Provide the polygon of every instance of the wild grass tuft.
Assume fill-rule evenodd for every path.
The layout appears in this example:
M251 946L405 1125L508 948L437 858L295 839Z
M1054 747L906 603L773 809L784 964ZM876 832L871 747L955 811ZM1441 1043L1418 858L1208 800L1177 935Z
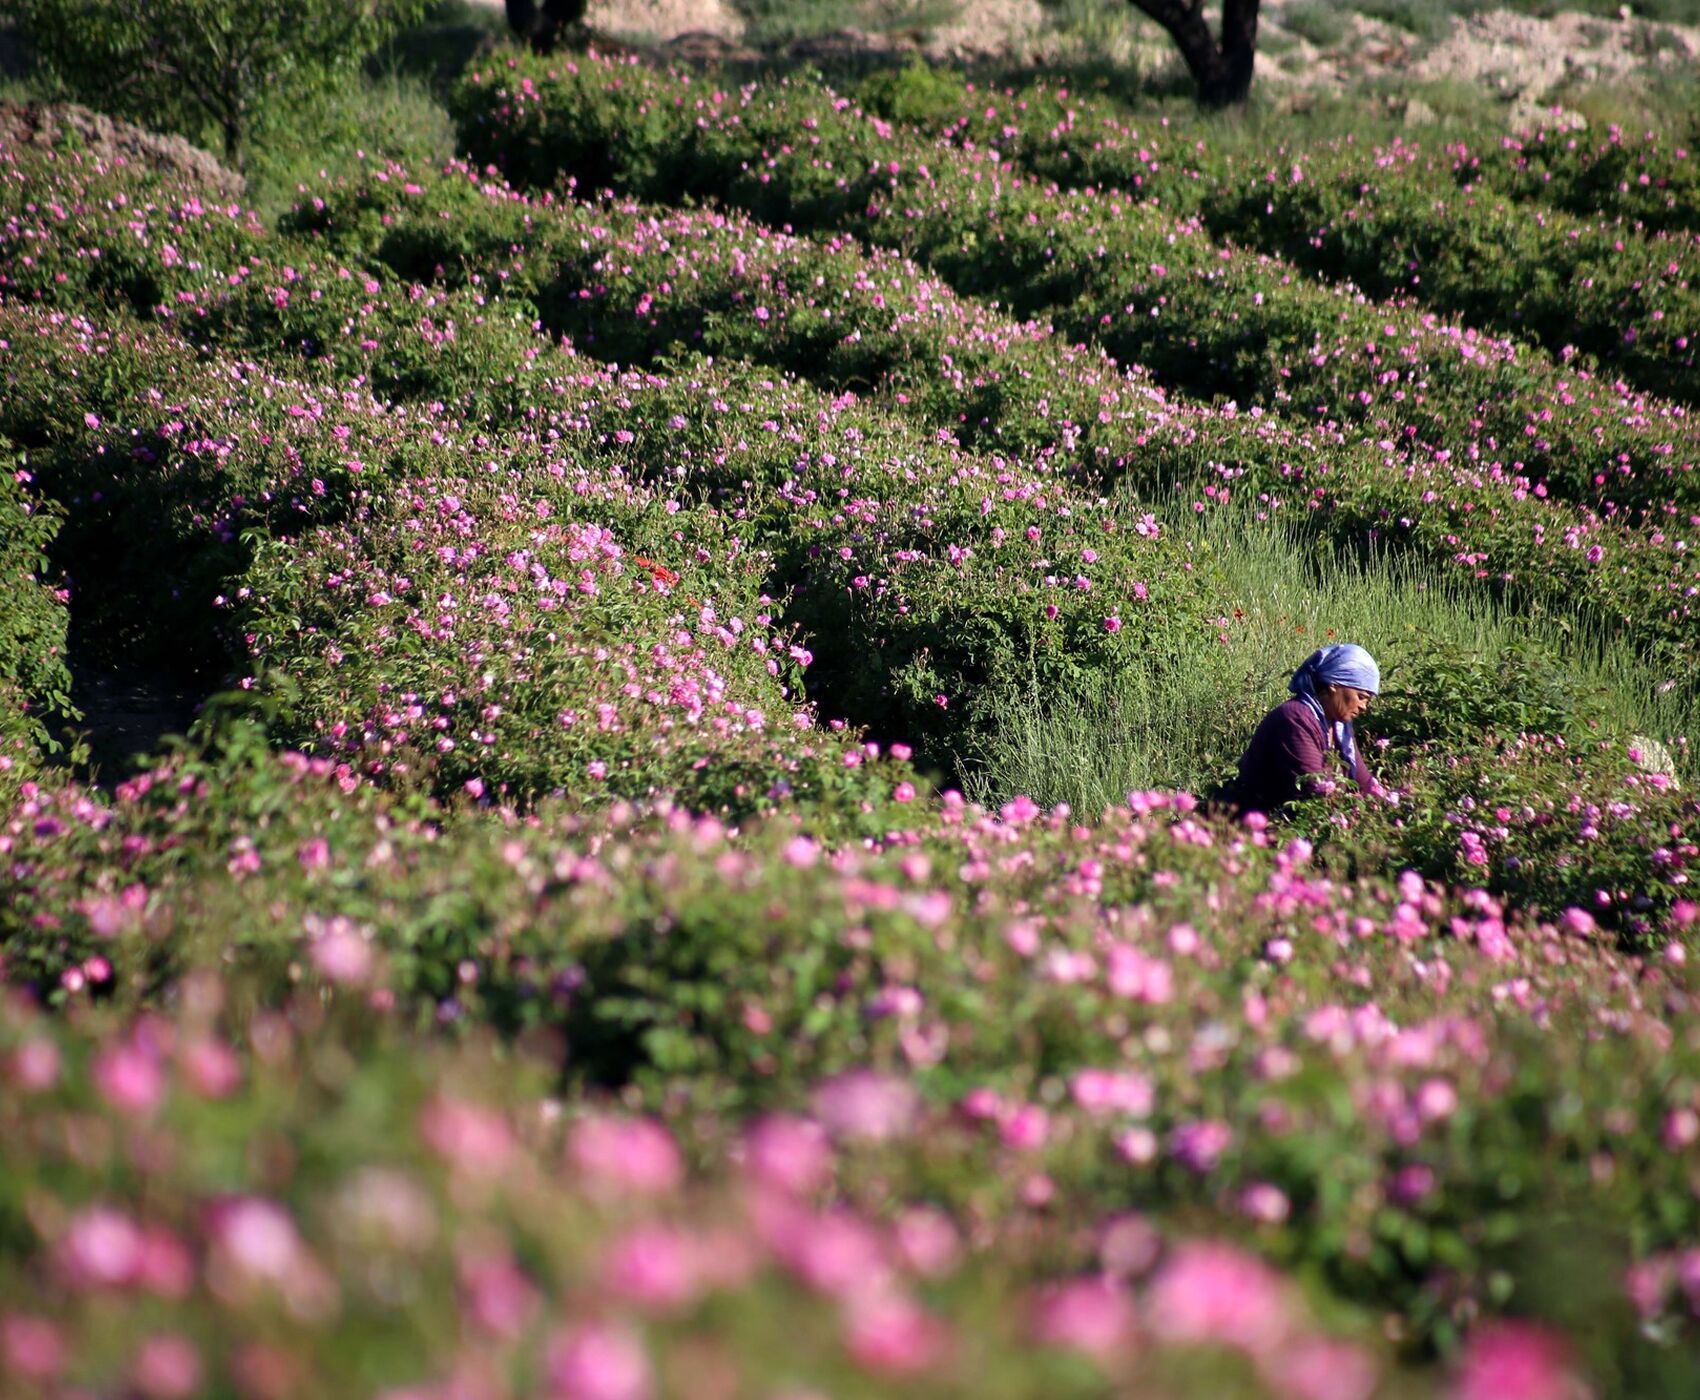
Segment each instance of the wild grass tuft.
M1695 729L1695 693L1690 687L1651 673L1623 647L1603 640L1569 619L1539 620L1505 611L1478 590L1459 591L1407 558L1356 558L1329 552L1297 533L1224 514L1202 525L1199 550L1220 565L1238 601L1213 650L1192 669L1156 674L1147 689L1104 697L1043 693L1016 685L993 697L987 736L965 763L965 794L994 805L1023 792L1046 806L1065 801L1078 813L1095 815L1137 789L1176 787L1199 792L1228 776L1262 714L1285 698L1287 676L1311 650L1337 640L1366 645L1382 662L1385 694L1466 729L1497 717L1566 718L1583 732L1671 739ZM1670 745L1680 765L1693 769L1686 748ZM1374 709L1361 728L1372 741L1377 734Z

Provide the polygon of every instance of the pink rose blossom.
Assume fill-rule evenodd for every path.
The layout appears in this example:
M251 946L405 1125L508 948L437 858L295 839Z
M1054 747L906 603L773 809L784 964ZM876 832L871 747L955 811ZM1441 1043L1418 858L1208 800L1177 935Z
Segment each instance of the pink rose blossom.
M553 1400L648 1400L653 1393L652 1370L645 1350L633 1332L617 1325L590 1323L553 1337L548 1345L545 1368Z
M1135 1331L1136 1314L1131 1301L1116 1282L1102 1277L1064 1283L1043 1292L1033 1306L1033 1335L1043 1343L1077 1350L1105 1361L1131 1344Z
M1533 1323L1499 1322L1480 1327L1467 1341L1450 1400L1585 1400L1587 1389L1572 1370L1568 1350L1558 1337Z
M815 1094L815 1114L831 1136L838 1139L883 1142L907 1136L919 1111L919 1097L912 1084L872 1070L849 1071L820 1085Z
M1158 1273L1151 1290L1148 1316L1153 1331L1165 1341L1224 1344L1256 1354L1280 1343L1288 1331L1289 1319L1276 1274L1258 1259L1226 1244L1199 1242L1181 1246Z
M651 1119L592 1116L581 1120L574 1126L569 1142L569 1159L591 1189L615 1195L659 1195L677 1190L684 1177L683 1161L672 1138L661 1124Z

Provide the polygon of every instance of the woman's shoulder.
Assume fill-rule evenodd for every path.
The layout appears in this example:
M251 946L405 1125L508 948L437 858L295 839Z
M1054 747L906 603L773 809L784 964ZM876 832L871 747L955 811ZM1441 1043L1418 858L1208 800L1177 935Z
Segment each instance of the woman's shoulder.
M1260 726L1275 729L1300 727L1315 728L1315 719L1304 700L1298 697L1293 697L1272 708L1265 716Z
M1310 746L1319 742L1326 743L1326 737L1315 714L1302 699L1295 697L1272 708L1259 724L1254 740L1262 745L1293 745Z

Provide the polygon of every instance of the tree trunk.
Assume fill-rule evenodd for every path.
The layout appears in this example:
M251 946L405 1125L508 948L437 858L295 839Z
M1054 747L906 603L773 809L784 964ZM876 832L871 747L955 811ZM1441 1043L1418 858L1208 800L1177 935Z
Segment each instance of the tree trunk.
M567 30L582 22L587 0L526 0L505 0L505 9L510 29L538 53L547 54L553 52Z
M1260 0L1224 0L1221 42L1214 40L1203 15L1203 0L1130 0L1133 5L1159 23L1175 41L1194 80L1200 102L1207 107L1219 108L1243 103L1249 95L1255 60L1257 20Z

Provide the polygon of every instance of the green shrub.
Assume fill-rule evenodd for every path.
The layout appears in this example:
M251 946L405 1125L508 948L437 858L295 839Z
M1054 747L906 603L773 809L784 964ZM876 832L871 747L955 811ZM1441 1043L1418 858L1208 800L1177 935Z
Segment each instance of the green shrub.
M198 140L215 132L227 160L240 160L258 117L283 105L319 101L405 24L425 13L426 0L298 0L258 8L232 0L13 0L11 7L41 64L74 96L90 105Z

